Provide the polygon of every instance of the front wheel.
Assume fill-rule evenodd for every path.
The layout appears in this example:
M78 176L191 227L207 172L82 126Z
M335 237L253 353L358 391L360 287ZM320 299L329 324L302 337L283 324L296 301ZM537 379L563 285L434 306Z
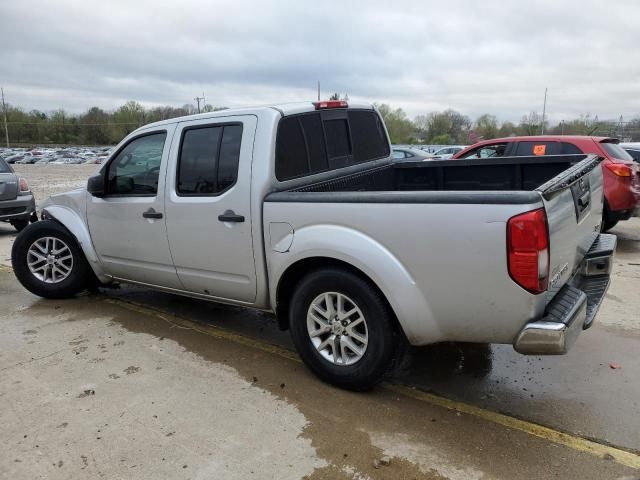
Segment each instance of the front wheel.
M44 220L32 224L25 228L17 237L12 248L12 264L16 277L25 288L36 295L46 298L69 298L84 290L92 287L95 282L95 277L74 237L60 224L52 220Z
M385 301L375 287L363 278L345 269L329 268L312 272L302 279L294 293L290 304L289 323L293 341L303 361L314 373L327 382L343 388L360 391L371 389L393 366L400 353L401 336L394 317Z

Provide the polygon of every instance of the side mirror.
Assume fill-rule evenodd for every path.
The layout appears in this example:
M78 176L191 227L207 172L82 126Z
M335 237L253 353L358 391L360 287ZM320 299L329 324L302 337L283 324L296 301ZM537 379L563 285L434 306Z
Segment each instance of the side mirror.
M99 174L93 176L88 179L87 186L87 190L92 196L100 198L105 195L105 176L101 173L97 173Z

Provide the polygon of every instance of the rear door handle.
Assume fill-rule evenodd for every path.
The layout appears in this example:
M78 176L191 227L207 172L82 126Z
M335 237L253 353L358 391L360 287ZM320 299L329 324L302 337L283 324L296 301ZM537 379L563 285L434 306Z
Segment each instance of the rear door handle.
M240 223L245 221L245 217L244 216L235 214L232 210L227 210L222 214L218 216L218 220L222 222L233 222Z
M149 209L144 212L143 212L142 216L145 218L152 219L162 219L164 215L160 212L156 212L153 208L149 208Z

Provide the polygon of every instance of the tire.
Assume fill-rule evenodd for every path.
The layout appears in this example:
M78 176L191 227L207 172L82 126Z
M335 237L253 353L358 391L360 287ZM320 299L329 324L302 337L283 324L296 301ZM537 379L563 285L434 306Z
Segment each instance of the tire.
M619 220L614 220L609 217L605 212L603 215L602 222L602 226L601 230L602 232L606 232L616 226Z
M58 222L51 220L44 220L32 224L25 228L17 237L12 248L12 264L16 277L25 288L34 294L44 298L55 299L70 298L81 292L94 286L96 282L94 275L74 237ZM33 263L31 268L28 262Z
M19 220L14 220L10 221L11 225L19 232L25 229L29 224L29 220L27 219L21 219Z
M618 223L620 219L610 211L608 203L605 198L604 202L602 215L601 232L605 232L611 229Z
M289 311L289 323L293 341L304 363L321 379L338 387L358 391L370 390L394 367L402 352L403 338L394 316L380 293L371 283L346 269L328 268L314 271L300 281L292 296ZM336 308L341 295L342 313L353 312L341 320L335 316L340 310ZM337 337L340 347L333 351ZM333 311L326 307L330 301ZM316 333L313 339L310 332ZM313 317L308 316L313 311Z

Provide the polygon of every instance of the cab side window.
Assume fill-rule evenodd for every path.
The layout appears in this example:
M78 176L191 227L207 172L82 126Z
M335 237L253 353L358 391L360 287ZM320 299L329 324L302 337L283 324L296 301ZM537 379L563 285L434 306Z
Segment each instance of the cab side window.
M242 125L236 124L232 125L220 125L191 128L184 131L178 162L177 182L176 190L179 195L190 196L211 196L218 195L228 189L236 183L238 171L242 132Z
M107 167L107 194L119 196L134 195L147 195L152 196L157 194L159 173L161 164L163 150L166 138L166 132L160 132L136 138L127 144Z

